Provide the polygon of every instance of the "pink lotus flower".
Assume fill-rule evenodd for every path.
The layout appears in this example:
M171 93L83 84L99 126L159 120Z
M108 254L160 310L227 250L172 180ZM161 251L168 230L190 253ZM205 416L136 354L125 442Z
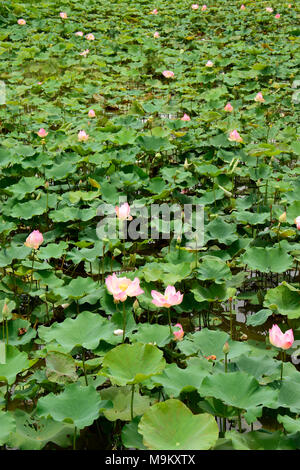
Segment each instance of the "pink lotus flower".
M140 288L140 281L137 277L132 281L126 277L118 278L115 273L107 277L105 281L108 290L113 296L115 301L119 301L124 302L128 296L131 297L137 296L145 292Z
M157 32L154 32L153 37L155 38L159 38L160 36L159 32L155 31Z
M266 11L270 13L274 12L273 11L273 8L269 7L266 7Z
M230 132L228 140L238 142L240 143L244 141L243 140L242 137L241 137L236 129L231 132Z
M17 23L20 25L25 25L26 23L27 22L23 19L18 19Z
M44 128L40 128L38 132L37 131L37 135L41 138L43 138L47 136L48 134Z
M78 54L85 57L86 57L89 52L89 49L87 49L82 52Z
M241 10L245 10L246 6L245 8L245 5L242 4L240 8Z
M157 9L155 9L151 11L150 14L156 14L154 15L158 14L158 13Z
M281 15L280 14L276 14L275 17L277 19L279 19Z
M199 7L199 5L197 4L192 4L191 8L194 10L197 10Z
M78 140L79 142L83 141L87 141L89 137L88 133L87 135L86 132L84 130L80 130L82 131L79 131L78 136Z
M181 117L181 121L190 121L191 119L189 115L188 114L184 114L182 118Z
M175 340L180 340L178 341L182 340L182 339L184 335L184 331L181 324L179 323L178 323L174 326L180 328L180 330L179 331L175 331L173 332L175 337Z
M38 230L34 230L26 239L26 240L24 243L24 245L32 249L37 250L39 247L43 242L43 236Z
M88 115L90 118L94 118L96 115L95 111L92 109L90 109L88 113Z
M260 102L263 103L265 101L261 92L259 92L254 99L256 102Z
M206 64L206 67L213 67L213 65L214 65L212 61L208 60Z
M77 36L82 37L84 33L81 31L77 31L75 34L75 36Z
M174 77L174 72L166 70L161 73L165 76L163 77L169 78Z
M300 230L300 217L299 215L296 219L295 217L295 221L294 221L298 230Z
M67 19L68 15L67 17L67 13L63 12L60 12L60 17L63 19Z
M203 5L201 9L201 11L206 11L207 7L207 5Z
M292 345L294 341L294 339L293 330L291 329L282 334L282 332L278 325L273 325L271 329L269 329L269 339L271 344L277 347L285 350L289 349Z
M132 220L132 216L130 216L130 207L128 203L126 202L119 207L119 206L116 206L115 209L117 216L119 219L120 220Z
M224 108L225 111L227 112L231 112L233 111L233 107L229 101Z
M174 305L177 305L181 303L183 299L183 294L181 294L179 290L177 293L174 286L172 286L168 285L165 291L164 295L154 290L150 291L153 298L152 303L159 307L164 307L168 308Z
M95 36L91 33L88 34L84 37L88 40L92 40L91 41L95 40Z

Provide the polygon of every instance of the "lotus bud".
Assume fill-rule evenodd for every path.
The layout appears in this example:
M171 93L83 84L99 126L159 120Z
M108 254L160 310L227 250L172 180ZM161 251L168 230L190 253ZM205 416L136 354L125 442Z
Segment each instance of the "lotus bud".
M229 346L228 342L226 341L223 347L223 351L226 356L228 354L230 349Z
M283 212L279 217L278 219L280 223L282 223L286 222L286 212Z
M8 316L10 312L10 310L7 304L7 299L5 299L5 302L2 310L2 314L4 318Z

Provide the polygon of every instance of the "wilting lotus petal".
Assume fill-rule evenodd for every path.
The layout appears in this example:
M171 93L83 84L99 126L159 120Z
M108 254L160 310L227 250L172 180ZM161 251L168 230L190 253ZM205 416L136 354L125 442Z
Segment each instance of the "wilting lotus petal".
M180 293L180 291L176 292L175 288L176 287L168 285L166 289L164 294L162 294L154 290L151 291L152 299L153 297L152 303L159 307L164 307L168 308L174 305L177 305L181 303L183 299L183 294Z
M43 235L38 231L40 230L34 230L26 239L26 240L24 243L24 245L32 249L33 249L37 250L39 247L43 242Z
M115 301L122 301L122 302L126 300L128 296L131 297L137 296L145 292L140 288L140 281L137 277L132 281L125 277L119 278L114 274L107 277L105 281L108 290L113 296Z
M271 344L277 347L285 350L289 349L292 345L294 341L294 339L293 330L291 329L282 334L282 332L278 325L273 325L271 329L269 329L269 339Z

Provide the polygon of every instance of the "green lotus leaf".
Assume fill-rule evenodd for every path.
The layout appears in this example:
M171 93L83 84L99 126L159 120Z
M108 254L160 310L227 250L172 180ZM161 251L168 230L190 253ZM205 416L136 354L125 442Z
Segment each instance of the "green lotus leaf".
M68 318L61 323L56 322L49 327L40 326L38 329L38 336L45 342L55 341L62 346L65 350L67 352L71 351L75 346L81 346L87 349L96 349L101 339L103 341L109 340L113 335L114 326L106 319L100 316L87 311L81 313L74 319Z
M279 391L278 402L278 406L285 407L298 414L299 414L300 410L299 396L300 390L300 374L298 371L297 377L291 377L285 378L285 376L283 373L283 382L281 386Z
M279 247L274 248L272 247L268 247L264 248L260 247L253 247L251 248L247 248L246 252L241 257L242 262L248 265L251 269L256 270L263 272L272 272L281 273L291 268L293 264L293 260L292 256L288 255L287 252Z
M96 285L94 281L90 278L86 278L78 277L78 278L71 280L69 284L62 287L57 288L55 291L56 295L60 295L64 299L78 299L91 292L95 289Z
M123 445L128 448L133 448L141 450L147 450L143 443L143 439L142 435L138 432L138 425L140 420L141 419L136 417L129 423L127 423L123 426L121 436Z
M115 421L119 419L123 421L131 421L131 399L132 393L131 386L117 387L119 386L115 386L103 389L100 393L102 399L112 401L113 407L103 412L105 417L110 421ZM134 393L133 408L133 415L138 416L142 415L148 408L150 405L150 401L149 397L140 395L137 389Z
M13 414L9 412L0 411L0 444L1 446L5 444L7 444L10 433L14 432L16 428L16 423Z
M130 340L133 342L147 343L151 343L159 347L163 347L175 338L170 336L170 330L168 326L153 324L144 323L139 326L138 331L130 335Z
M8 321L8 344L14 346L23 345L29 343L32 339L36 337L37 331L33 328L32 328L29 321L20 318ZM0 340L6 341L6 330L3 338L3 334L3 330L4 329L0 328Z
M239 342L231 340L229 335L225 332L220 330L210 330L204 327L201 331L186 335L183 340L178 343L178 347L185 355L200 354L203 356L208 356L215 355L217 361L225 359L224 358L223 346L227 340L229 347L228 359L232 359L242 354L246 354L252 349L245 343Z
M87 426L91 425L98 417L101 411L112 405L109 402L101 400L100 395L92 385L86 386L81 386L75 383L73 384L66 385L64 391L59 394L50 393L43 397L39 398L37 405L36 412L38 416L47 418L52 417L55 421L71 423L75 425L78 429L82 429Z
M297 448L297 440L296 442L283 434L279 431L274 432L270 432L261 430L244 433L239 433L236 431L227 431L225 434L225 438L231 441L233 450L293 450Z
M206 256L197 271L197 278L201 280L211 280L218 284L220 284L232 277L231 272L229 268L225 262L218 258L214 256Z
M127 344L119 345L110 351L104 356L102 374L109 378L113 384L121 385L134 384L142 382L153 375L161 373L165 367L165 361L163 357L163 353L157 347L147 344L135 343L131 345Z
M289 289L286 285L279 285L278 287L268 290L265 297L264 302L264 306L271 310L287 316L290 319L296 319L300 317L300 292Z
M207 396L214 397L221 400L226 404L233 406L237 408L246 410L248 414L246 418L248 422L253 422L261 413L262 408L265 406L272 406L278 397L278 391L268 388L267 386L261 387L255 378L244 372L231 372L229 373L218 373L204 379L200 388L200 394L203 396Z
M172 363L167 365L162 374L151 377L151 382L156 386L160 385L163 386L166 393L171 398L180 396L181 392L190 392L194 390L198 390L204 378L211 373L213 364L205 360L197 358L191 358L188 362L188 366L183 369L179 368L176 364Z
M17 374L30 367L30 363L28 359L27 353L19 351L17 347L8 345L6 347L6 360L5 364L0 364L0 381L4 381L11 385L15 382Z
M217 218L209 223L206 228L210 235L211 239L216 239L220 242L226 244L231 244L239 238L236 234L236 226L232 224L225 222L222 218Z
M213 447L218 438L219 430L215 419L210 415L206 413L195 415L180 401L176 399L170 399L154 405L143 415L138 426L138 431L143 437L143 442L146 447L151 450L207 450Z
M74 426L69 424L55 421L52 419L38 418L27 413L19 409L14 411L14 416L16 423L16 427L10 435L7 441L8 446L14 448L21 450L41 450L48 442L52 442L62 447L67 447L71 445L72 441L72 436L74 432Z
M64 384L70 382L74 382L78 379L78 375L76 373L76 367L74 359L70 356L57 351L49 351L46 357L46 373L47 377L50 382L54 382L60 384Z
M283 424L285 430L289 433L293 433L300 432L300 418L294 419L287 415L278 415L277 418L278 422Z
M250 357L244 354L234 359L235 364L237 365L239 370L248 374L254 377L258 380L265 376L270 376L274 374L277 376L278 380L280 376L280 371L281 365L280 361L277 361L267 356L260 356L258 361L258 357Z
M247 316L246 324L250 326L256 326L264 324L266 321L273 313L271 310L267 309L262 309L250 316Z

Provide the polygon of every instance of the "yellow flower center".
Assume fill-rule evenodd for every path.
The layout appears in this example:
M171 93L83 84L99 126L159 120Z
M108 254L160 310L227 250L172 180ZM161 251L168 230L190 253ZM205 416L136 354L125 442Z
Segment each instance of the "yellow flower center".
M119 283L119 288L123 291L125 291L127 289L128 285L128 283L121 283L120 285Z

